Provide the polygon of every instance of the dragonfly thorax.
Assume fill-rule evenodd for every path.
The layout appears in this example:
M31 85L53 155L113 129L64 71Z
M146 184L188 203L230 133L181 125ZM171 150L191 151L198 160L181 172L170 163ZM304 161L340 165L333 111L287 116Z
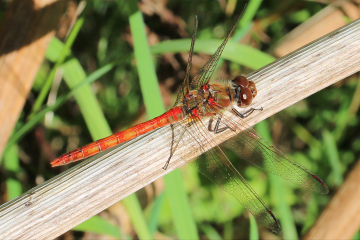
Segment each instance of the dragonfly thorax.
M244 76L236 76L233 80L229 80L221 81L210 84L206 84L202 86L196 90L192 90L184 96L181 107L186 115L197 118L202 117L211 116L220 109L224 109L229 107L234 104L242 108L248 107L251 103L253 99L257 94L257 91L254 82L250 81Z
M209 94L201 90L193 90L186 94L183 101L182 102L182 107L184 110L186 114L195 115L196 118L199 113L202 117L202 109L204 109L204 100L207 99L208 95Z

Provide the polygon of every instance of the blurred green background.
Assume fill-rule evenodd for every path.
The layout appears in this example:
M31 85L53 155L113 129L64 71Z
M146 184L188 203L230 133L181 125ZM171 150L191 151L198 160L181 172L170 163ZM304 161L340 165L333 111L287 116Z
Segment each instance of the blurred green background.
M16 128L1 159L0 191L2 204L72 166L53 168L48 164L58 156L76 148L159 115L172 106L176 98L176 92L184 77L195 15L200 19L193 61L194 72L203 65L220 44L241 12L245 1L224 0L192 1L171 0L166 1L93 1L87 1L84 9L79 8L85 2L77 1L69 3L67 16L60 25L60 30L49 46L44 63L39 71ZM346 175L358 158L360 151L359 101L360 96L359 75L355 74L299 102L255 126L260 133L293 159L319 176L330 187L330 194L325 196L303 190L275 176L271 176L228 153L229 158L279 219L282 226L285 239L296 239L302 236L313 224L335 190L340 187ZM256 223L236 200L199 174L195 169L187 166L162 180L158 180L137 193L126 200L113 206L64 234L62 238L81 239L107 238L146 239L151 238L210 239L258 239ZM278 57L276 50L280 48L285 36L298 26L305 23L329 5L325 3L306 1L283 1L282 5L277 0L260 1L256 0L250 2L229 43L238 45L237 52L227 55L221 60L215 78L230 78L240 73L246 74L269 63ZM260 238L280 238L262 226L258 226ZM77 9L80 13L78 21L72 22ZM77 87L84 80L93 83ZM350 20L344 15L345 22Z

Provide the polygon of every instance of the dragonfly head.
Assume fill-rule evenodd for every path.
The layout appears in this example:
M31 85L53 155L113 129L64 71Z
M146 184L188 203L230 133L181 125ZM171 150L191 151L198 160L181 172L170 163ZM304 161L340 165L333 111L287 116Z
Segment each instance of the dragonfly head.
M237 105L242 108L244 108L248 106L252 103L253 98L257 95L257 91L254 82L248 80L246 77L242 76L237 76L232 81L233 85L235 88L235 100L237 101Z

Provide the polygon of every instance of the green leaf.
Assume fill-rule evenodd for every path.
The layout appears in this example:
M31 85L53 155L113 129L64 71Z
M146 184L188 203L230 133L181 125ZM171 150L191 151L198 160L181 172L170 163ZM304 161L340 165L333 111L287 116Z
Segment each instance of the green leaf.
M112 63L111 63L99 69L87 77L84 81L80 83L75 87L67 94L64 96L58 98L54 105L45 108L38 113L36 114L27 122L17 130L15 132L10 138L7 144L6 149L13 145L13 144L17 142L28 132L39 122L43 119L46 113L50 111L54 111L58 108L63 104L78 91L84 86L96 80L106 73L111 70L114 64Z
M180 239L198 239L198 236L195 222L191 213L184 186L183 181L182 175L180 171L173 171L173 172L164 176L165 183L166 187L166 195L168 196L172 214L174 219L175 229L176 227L177 237Z
M8 149L4 152L4 166L9 176L6 180L6 184L7 198L8 201L18 196L22 193L22 188L21 184L17 179L17 174L18 174L20 170L18 154L17 146L16 145L12 145L12 147Z
M94 216L89 219L85 221L72 229L78 231L90 232L98 234L102 234L107 235L114 237L118 239L124 239L119 229L115 226L109 223L109 222L102 218L98 216Z
M258 240L259 238L259 236L257 224L254 216L250 214L250 240Z
M145 27L143 21L142 14L139 10L135 10L131 15L129 19L130 23L131 33L133 38L134 44L134 50L139 77L141 89L144 101L149 118L153 118L165 112L165 108L162 101L160 91L153 61L149 48L145 31Z
M74 96L76 100L79 105L81 112L87 125L91 135L94 140L100 139L112 134L110 127L109 127L101 109L95 96L93 93L90 85L85 85L81 90L77 92ZM72 58L61 66L63 73L64 79L69 87L72 89L86 78L86 74L82 67L77 59Z
M248 46L229 41L226 46L223 52L221 57L225 59L248 67L253 69L257 69L266 65L270 63L276 59L273 57L258 50ZM151 52L154 54L158 54L184 52L188 52L190 48L191 39L181 39L179 40L163 41L151 47ZM222 43L222 40L204 40L200 39L195 42L194 52L202 53L206 53L212 55Z
M76 37L79 32L84 21L84 17L80 17L76 22L73 27L70 34L61 50L56 61L56 63L52 70L50 72L45 83L40 92L39 95L34 104L30 116L29 114L29 118L30 118L40 109L42 104L47 96L50 89L55 76L56 72L58 68L64 61L66 57L69 53L70 49L74 42Z
M163 204L164 204L165 196L164 192L163 192L158 196L156 197L153 203L152 210L150 214L148 226L149 226L149 229L152 235L155 233L158 227L158 221L161 211Z
M202 230L205 234L208 239L215 240L222 240L222 238L216 230L216 229L209 224L205 224L201 225L201 227Z
M333 135L327 130L323 130L323 137L325 145L325 150L329 160L332 170L332 176L333 182L336 186L340 186L343 182L343 178L341 172L341 166L339 157L339 153L337 148L335 139Z

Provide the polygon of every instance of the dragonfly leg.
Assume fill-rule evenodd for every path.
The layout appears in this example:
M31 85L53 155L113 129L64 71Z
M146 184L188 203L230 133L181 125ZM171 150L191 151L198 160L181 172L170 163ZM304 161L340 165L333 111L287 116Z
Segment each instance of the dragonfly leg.
M232 108L232 111L238 116L242 118L246 118L247 117L252 113L255 111L262 111L263 109L262 107L258 109L252 108L250 109L244 113L241 113L234 108Z
M187 124L189 125L186 125L181 133L181 134L178 140L175 145L174 147L174 139L175 139L174 135L174 131L173 124L171 124L172 134L172 141L170 151L170 155L163 168L165 170L166 170L176 149L184 134L188 126L190 126L191 123Z
M232 129L232 128L225 124L224 123L225 127L219 128L221 121L222 115L219 115L219 116L216 122L214 129L212 129L213 118L212 117L209 121L208 129L210 132L214 132L216 134L220 133L228 129L229 129L235 132L237 130Z

